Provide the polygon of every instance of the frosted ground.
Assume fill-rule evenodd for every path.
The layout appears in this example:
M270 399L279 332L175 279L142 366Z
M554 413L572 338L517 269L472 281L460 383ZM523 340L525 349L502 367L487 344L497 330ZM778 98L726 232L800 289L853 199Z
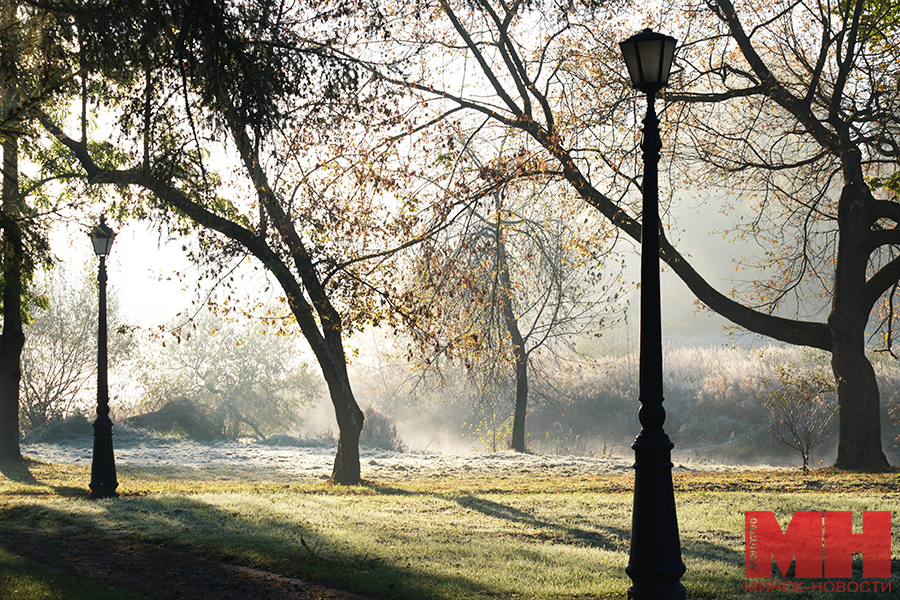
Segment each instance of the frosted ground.
M222 475L269 480L323 479L330 476L335 453L334 444L309 447L254 443L224 442L202 443L174 438L170 440L157 440L119 443L115 449L116 463L120 468L129 466L156 471L160 473L194 471L198 477ZM596 457L541 455L510 452L489 453L481 452L453 453L397 452L374 449L361 449L361 464L364 478L379 480L396 480L411 477L449 477L488 476L505 477L517 474L532 473L548 476L581 476L631 472L633 460L632 456ZM59 443L39 443L23 444L22 453L42 462L90 465L92 452L92 438ZM743 468L732 465L720 465L689 457L675 457L675 471L733 471Z

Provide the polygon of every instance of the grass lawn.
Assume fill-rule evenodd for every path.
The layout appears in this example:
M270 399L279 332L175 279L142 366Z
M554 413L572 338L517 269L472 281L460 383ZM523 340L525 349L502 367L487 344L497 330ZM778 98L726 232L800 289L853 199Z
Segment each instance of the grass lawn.
M630 582L623 570L628 560L632 475L545 477L538 476L399 479L343 488L316 479L293 483L237 480L226 473L158 472L119 467L120 498L98 501L87 500L88 468L31 462L23 466L0 466L0 536L54 536L60 539L86 537L181 549L216 560L255 568L383 598L459 600L480 598L539 599L586 598L622 598ZM773 510L783 525L795 510L852 510L858 518L863 510L893 510L893 590L900 590L900 543L900 473L864 475L817 471L805 478L797 472L754 471L735 473L685 473L674 476L688 598L740 598L760 595L744 591L744 510ZM81 582L34 568L28 561L0 548L0 598L131 598L127 595L86 589ZM790 598L836 598L838 593L790 593ZM893 597L888 594L865 594L869 597Z

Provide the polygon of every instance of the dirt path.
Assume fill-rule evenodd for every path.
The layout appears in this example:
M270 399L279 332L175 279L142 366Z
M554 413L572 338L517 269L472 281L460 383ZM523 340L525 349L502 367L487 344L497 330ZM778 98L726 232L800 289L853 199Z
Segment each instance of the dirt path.
M0 547L45 567L72 577L136 593L153 600L373 600L366 597L310 584L299 580L244 567L214 562L191 554L166 548L129 543L117 545L93 536L75 539L42 535L18 536L0 532Z

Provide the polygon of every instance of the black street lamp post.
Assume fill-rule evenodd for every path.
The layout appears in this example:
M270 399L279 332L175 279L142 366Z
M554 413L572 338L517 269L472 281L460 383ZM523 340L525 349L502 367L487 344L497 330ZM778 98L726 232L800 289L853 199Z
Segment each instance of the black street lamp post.
M640 406L639 417L642 428L632 446L635 453L635 479L630 556L626 572L633 581L627 592L627 599L686 599L686 591L680 580L686 569L682 560L672 480L671 450L675 447L664 430L662 340L659 261L658 168L662 146L654 103L656 94L667 84L676 42L674 38L647 29L619 43L634 87L646 94L648 103L641 146L644 161L641 254L640 370L639 381Z
M92 498L102 498L116 496L117 481L112 439L112 422L110 418L107 372L108 368L107 351L107 314L106 291L107 276L105 259L109 255L115 234L106 224L105 217L101 216L100 224L94 227L90 233L95 252L100 260L98 277L99 293L97 418L94 423L94 440L90 488Z

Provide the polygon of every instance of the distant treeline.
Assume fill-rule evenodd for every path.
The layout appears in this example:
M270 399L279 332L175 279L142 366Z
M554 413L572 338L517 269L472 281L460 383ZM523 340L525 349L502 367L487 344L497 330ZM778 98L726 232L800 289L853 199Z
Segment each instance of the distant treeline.
M773 439L767 428L762 398L768 386L777 385L777 367L787 365L808 376L830 372L827 354L795 347L771 345L749 349L722 346L669 348L664 351L666 431L676 445L675 454L681 458L692 457L699 461L799 465L799 455ZM575 364L566 362L535 380L527 426L529 450L543 453L627 456L638 429L638 360L636 352L625 352ZM512 409L512 389L499 390L490 398L480 397L466 385L466 373L448 366L441 385L428 388L420 383L411 395L383 385L377 372L357 373L361 396L397 418L401 435L413 449L447 446L448 438L464 436L472 447L505 450ZM882 419L886 451L896 453L900 447L900 372L896 359L879 353L872 357L882 397ZM814 467L834 461L838 420L830 422L831 435L814 453ZM398 382L399 365L393 364L390 381ZM496 448L490 448L495 439L499 441Z

